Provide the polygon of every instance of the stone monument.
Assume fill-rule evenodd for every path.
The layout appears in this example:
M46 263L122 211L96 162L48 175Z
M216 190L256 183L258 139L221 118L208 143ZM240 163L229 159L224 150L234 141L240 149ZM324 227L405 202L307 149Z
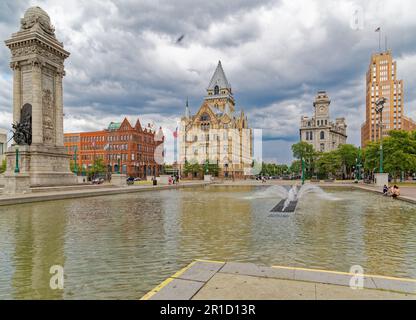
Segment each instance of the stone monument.
M69 56L69 52L65 51L62 43L57 40L54 28L47 13L39 7L31 7L25 13L21 21L20 30L4 43L11 50L12 60L10 65L13 71L13 116L14 142L6 153L7 163L7 170L5 174L5 193L24 193L30 191L30 187L41 186L72 185L77 183L77 178L70 170L70 158L64 146L63 136L63 92L62 81L65 74L64 67L64 60Z

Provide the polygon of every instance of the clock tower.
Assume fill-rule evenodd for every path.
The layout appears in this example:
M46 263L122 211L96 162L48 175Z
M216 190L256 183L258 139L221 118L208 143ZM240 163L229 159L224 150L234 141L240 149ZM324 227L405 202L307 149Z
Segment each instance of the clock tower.
M315 111L315 121L316 121L315 125L319 127L326 126L330 125L329 124L329 106L331 102L326 92L324 91L319 91L317 95L313 104Z

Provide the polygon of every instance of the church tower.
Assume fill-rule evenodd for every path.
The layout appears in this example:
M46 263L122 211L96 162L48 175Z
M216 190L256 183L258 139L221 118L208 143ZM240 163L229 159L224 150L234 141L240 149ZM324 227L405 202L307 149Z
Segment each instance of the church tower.
M209 104L219 111L222 112L228 111L229 112L235 112L235 102L232 91L231 86L226 77L220 60L212 77L207 90L207 95L205 99Z

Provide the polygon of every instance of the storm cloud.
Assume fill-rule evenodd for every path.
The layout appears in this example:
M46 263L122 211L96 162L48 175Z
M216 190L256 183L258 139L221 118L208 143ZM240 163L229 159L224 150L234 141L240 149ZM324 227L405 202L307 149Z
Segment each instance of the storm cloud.
M372 53L378 50L378 36L374 31L376 27L381 26L383 34L388 36L388 45L398 63L398 77L405 81L405 113L416 118L416 46L412 36L416 30L413 1L342 1L324 0L284 1L219 0L203 1L186 0L166 1L101 0L83 1L68 0L16 1L0 2L0 37L5 40L18 30L20 19L28 7L38 5L48 12L55 27L57 36L71 54L66 63L67 74L64 81L65 132L102 129L111 121L118 121L125 116L133 120L139 116L142 124L152 121L161 126L176 126L175 122L184 112L185 101L188 96L192 112L200 107L207 86L217 63L220 59L234 92L238 108L247 112L251 127L263 129L264 141L264 159L282 162L291 162L290 145L299 139L298 129L301 115L311 115L313 98L318 90L326 90L331 98L331 117L347 117L349 143L360 144L360 125L364 120L365 96L365 74ZM4 45L0 47L0 127L8 129L11 121L12 75L9 67L10 53ZM355 11L361 15L357 25L354 19ZM184 34L182 41L176 40Z

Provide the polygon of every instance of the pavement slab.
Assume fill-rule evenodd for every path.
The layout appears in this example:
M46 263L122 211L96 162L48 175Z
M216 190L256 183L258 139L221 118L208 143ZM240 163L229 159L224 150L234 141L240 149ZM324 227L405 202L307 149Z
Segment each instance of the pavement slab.
M350 287L351 278L355 275L343 272L310 269L278 266L270 267L258 266L252 263L207 261L196 260L166 280L141 299L176 300L185 300L189 299L202 300L314 300L398 300L416 300L416 280L385 277L386 276L364 275L364 288L358 288Z
M305 283L288 280L266 278L241 275L218 273L192 298L195 300L210 300L214 299L225 300L310 300L315 300L315 283Z

